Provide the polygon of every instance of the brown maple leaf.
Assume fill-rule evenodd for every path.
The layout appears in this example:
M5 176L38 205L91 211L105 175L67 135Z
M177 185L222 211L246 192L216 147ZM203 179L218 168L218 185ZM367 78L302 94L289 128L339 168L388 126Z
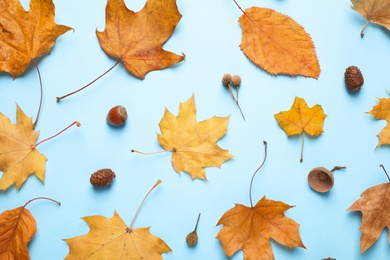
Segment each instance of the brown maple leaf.
M299 233L299 224L285 216L284 212L292 207L282 202L278 201L268 200L265 196L253 207L248 207L241 204L236 204L236 206L225 213L218 222L217 225L224 225L216 237L221 241L225 253L231 258L239 249L243 250L244 255L244 259L259 260L274 259L274 257L270 241L271 238L277 242L290 248L297 247L305 248L301 240Z
M278 122L281 128L285 131L288 136L299 134L303 135L302 136L302 140L301 161L303 160L303 154L304 136L304 132L312 136L316 136L320 135L323 131L322 127L326 116L323 111L322 107L319 104L309 108L305 100L299 97L295 97L294 103L291 108L287 111L283 111L279 113L274 115Z
M54 5L52 0L31 0L30 5L30 9L27 13L22 6L19 0L0 0L0 71L8 72L15 78L24 72L34 57L35 58L47 54L55 43L57 38L73 28L62 25L57 25L54 21Z
M126 6L124 0L108 0L106 8L106 26L103 32L96 31L97 36L101 46L106 53L110 56L119 58L123 63L128 71L138 78L143 79L146 73L155 70L166 68L175 64L183 60L185 56L181 56L162 49L162 45L166 42L173 32L181 17L176 4L176 0L148 0L143 8L138 12L131 11Z
M5 190L14 183L19 190L29 176L34 173L42 182L44 181L45 167L45 163L47 159L44 155L40 154L36 147L36 141L38 137L38 133L33 130L32 120L25 115L17 104L16 115L17 124L12 124L9 118L0 113L0 171L4 171L0 180L0 190Z
M380 98L377 100L379 100L378 104L374 106L372 110L366 113L373 115L375 119L386 120L389 124L390 118L390 98ZM390 127L388 123L381 131L378 135L379 139L379 141L376 147L378 147L381 145L386 144L390 144Z
M360 229L362 233L360 240L360 253L364 253L367 249L371 247L379 237L382 231L385 227L390 228L390 207L389 209L390 201L390 183L379 184L368 189L361 194L361 198L353 203L347 210L354 211L361 211L362 215L362 223ZM390 240L390 234L389 236L389 242Z
M14 209L5 211L0 214L0 259L5 260L22 259L30 259L27 246L31 239L37 231L36 222L30 211L25 207L31 202L40 199L50 200L60 205L59 202L49 198L43 197L38 197L28 201L25 205Z
M351 0L352 4L351 8L361 14L367 21L361 32L361 37L365 36L364 35L364 31L370 21L383 26L390 30L390 0Z
M163 259L161 253L172 252L167 244L158 237L151 234L149 228L133 228L133 224L137 214L143 203L152 190L162 182L159 179L145 197L137 211L130 226L127 226L119 215L115 211L112 218L108 218L101 216L92 216L84 217L83 220L89 225L90 229L88 234L64 240L69 244L70 250L68 256L64 259L107 259L108 256L111 259L139 259L152 260Z
M172 152L172 165L176 172L186 171L193 179L197 178L206 180L205 167L219 167L228 160L233 157L228 150L222 149L215 143L226 134L229 117L219 117L215 116L210 119L199 122L196 121L196 108L194 95L185 102L180 104L179 113L176 117L166 109L163 117L160 123L161 134L158 134L158 140L161 146L167 151Z
M314 45L310 36L304 29L304 28L291 18L283 14L270 9L264 8L252 7L245 10L244 14L238 19L242 27L242 39L240 47L248 58L257 66L263 69L272 75L279 74L285 74L293 76L301 75L307 77L318 78L320 73L320 68Z

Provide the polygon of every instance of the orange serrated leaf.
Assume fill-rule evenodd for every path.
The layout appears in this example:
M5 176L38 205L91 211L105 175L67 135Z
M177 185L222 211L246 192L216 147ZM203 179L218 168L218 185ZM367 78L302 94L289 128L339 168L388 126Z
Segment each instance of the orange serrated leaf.
M252 7L245 10L245 13L238 19L242 27L242 39L240 47L248 58L257 66L263 69L272 75L279 74L285 74L293 76L301 75L307 77L318 78L320 73L320 68L314 45L310 36L304 29L304 28L291 18L283 14L270 9L264 8Z
M121 60L128 71L138 78L143 79L147 72L166 68L180 62L184 59L185 55L182 56L163 50L162 45L166 42L173 32L181 17L176 4L176 0L148 0L143 8L138 12L133 12L126 7L124 0L108 0L106 8L106 26L103 32L96 31L97 36L101 46L107 55L118 58Z
M224 225L216 237L221 241L223 249L227 256L231 257L239 250L243 250L244 255L244 259L259 260L274 259L272 248L270 241L271 238L277 242L290 248L297 247L305 248L301 240L299 233L299 224L285 216L284 212L292 207L282 202L278 201L268 200L265 196L253 207L248 207L241 204L236 204L236 206L225 213L218 222L217 225Z
M370 21L377 24L381 25L390 30L390 0L351 0L352 5L351 8L362 15L363 17L367 19L367 23L363 28L361 32L361 36L364 37L364 30Z
M362 233L360 240L360 253L364 253L368 248L372 246L379 237L383 229L386 227L390 228L390 209L388 205L390 205L390 183L379 184L368 189L361 194L361 198L353 203L347 210L354 211L361 211L362 215L362 223L360 229ZM390 234L389 236L389 242L390 240Z
M30 9L27 13L22 6L19 0L0 0L0 65L0 71L8 72L15 78L24 72L32 59L47 54L55 43L57 38L73 28L62 25L57 25L54 21L54 5L52 0L31 0L30 5Z
M274 115L278 122L280 126L286 133L289 137L291 135L302 134L302 151L303 153L303 144L304 132L312 136L317 136L324 132L322 128L326 114L325 115L322 108L320 105L316 105L311 108L310 109L304 99L296 96L294 102L291 108L287 111L283 111L279 113ZM302 153L301 154L301 162L303 159Z
M25 207L21 206L12 210L8 210L3 212L0 216L0 259L30 259L28 251L27 245L36 232L36 222L34 218L30 212Z
M17 104L17 111L16 116L17 122L16 124L12 124L9 118L0 113L0 171L4 171L0 180L0 190L5 190L14 183L19 190L29 176L34 173L43 183L44 179L46 157L40 153L35 147L38 136L38 132L34 132L32 121L32 119L27 117Z
M382 120L386 120L389 124L390 119L390 98L381 98L377 99L379 100L378 104L373 107L371 111L367 112L367 113L372 115L376 119ZM378 135L379 139L379 141L376 147L378 147L381 145L386 144L390 144L390 126L387 124L381 131Z
M196 121L196 109L194 95L189 100L180 104L179 113L176 117L166 109L164 116L160 122L160 126L161 134L158 134L158 141L164 149L172 153L172 164L175 171L179 173L182 171L189 173L192 179L198 178L206 180L206 175L204 167L219 167L225 162L233 157L228 150L222 149L215 143L226 134L229 117L217 117L215 116L210 119L199 122Z

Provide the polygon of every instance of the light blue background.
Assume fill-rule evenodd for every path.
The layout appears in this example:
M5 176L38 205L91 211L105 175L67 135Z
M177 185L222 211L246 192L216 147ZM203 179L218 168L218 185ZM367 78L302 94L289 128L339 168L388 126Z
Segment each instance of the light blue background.
M0 194L0 212L18 207L34 197L45 196L61 201L61 206L45 201L37 201L27 206L37 221L38 231L29 245L31 259L63 259L68 253L69 247L62 239L83 235L90 230L81 217L95 215L111 217L115 211L129 224L144 195L159 178L163 181L148 198L135 221L134 227L151 227L151 232L165 241L173 249L172 253L163 254L163 259L227 259L219 241L215 238L221 227L216 225L221 216L237 203L249 205L249 185L251 176L262 160L264 152L262 140L268 141L268 159L254 180L252 200L257 201L262 197L296 206L284 214L300 224L300 235L307 249L295 248L291 250L274 242L272 248L276 259L319 259L330 257L338 259L387 259L390 254L386 228L377 242L362 255L359 253L361 214L346 210L367 188L386 182L387 178L378 164L382 164L390 170L388 145L375 149L378 142L377 135L386 124L365 113L377 104L377 97L389 97L386 91L389 89L390 33L382 27L371 24L366 28L364 39L359 36L366 20L351 9L349 1L239 0L243 9L254 6L271 8L292 17L306 29L314 41L322 72L318 80L302 77L272 76L252 64L240 50L241 30L238 19L242 14L233 1L220 0L208 1L177 1L179 10L183 16L172 36L164 46L167 51L186 54L186 60L171 68L148 73L144 80L135 79L122 64L87 89L59 103L54 98L83 86L111 67L116 62L102 51L94 30L104 30L106 1L56 0L56 23L70 26L76 29L60 37L49 55L37 60L43 78L44 90L42 111L36 130L40 131L39 140L51 136L75 120L83 125L79 128L72 128L57 138L37 147L48 158L44 185L34 176L30 177L18 192L14 186ZM208 181L192 180L187 173L177 174L172 168L169 153L147 156L131 153L130 150L155 151L162 150L155 137L166 106L176 116L180 102L185 101L195 94L198 121L231 114L227 134L217 143L235 156L220 168L206 168ZM290 108L296 95L304 98L310 107L316 104L321 105L327 115L324 125L324 133L318 138L306 138L303 164L299 162L301 140L299 136L288 138L275 119L274 114ZM35 118L39 100L39 83L36 69L31 65L24 74L16 79L5 73L0 74L0 111L14 122L16 102L27 115ZM330 169L336 165L348 166L346 170L335 172L335 185L328 194L317 194L307 184L307 174L314 167L323 166ZM238 109L221 82L223 73L239 74L242 78L239 100L247 120L243 121ZM351 65L357 65L364 73L365 84L357 94L347 93L344 83L344 70ZM110 189L96 190L89 184L89 177L94 171L107 167L112 169L118 175ZM114 129L106 124L105 118L109 109L119 103L128 109L129 120L124 128ZM199 242L195 248L189 248L185 242L186 235L193 230L198 212L202 213L198 228ZM144 5L144 1L126 1L128 8L137 11ZM242 252L238 252L231 259L243 259ZM28 7L28 1L23 0L24 7Z

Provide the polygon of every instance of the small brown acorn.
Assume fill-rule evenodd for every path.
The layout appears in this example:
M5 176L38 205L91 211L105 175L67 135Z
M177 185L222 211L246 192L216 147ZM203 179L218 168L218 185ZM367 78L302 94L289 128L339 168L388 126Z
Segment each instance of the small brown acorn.
M105 169L101 169L92 174L91 173L90 182L94 187L102 187L107 186L111 184L114 177L115 179L116 175L115 174L111 169L107 168L103 168Z
M199 219L201 214L199 213L195 227L193 231L189 233L186 237L186 241L188 245L188 246L193 247L198 243L197 227L199 222Z
M351 66L347 68L344 74L345 82L346 86L348 90L353 92L357 91L361 88L364 83L364 79L362 74L359 68L355 66Z
M119 105L110 109L106 117L106 119L107 123L113 126L117 126L116 127L124 125L127 119L127 112L126 108L120 105Z

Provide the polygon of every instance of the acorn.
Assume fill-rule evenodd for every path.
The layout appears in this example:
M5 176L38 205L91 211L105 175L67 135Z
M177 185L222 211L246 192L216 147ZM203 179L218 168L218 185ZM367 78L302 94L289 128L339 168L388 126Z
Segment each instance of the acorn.
M348 90L353 92L357 91L361 88L364 83L364 79L362 74L359 68L355 66L351 66L347 68L344 74L345 82L346 86Z
M327 192L333 187L334 183L333 171L341 169L345 169L347 167L341 166L336 166L331 170L329 170L323 167L317 167L312 169L309 173L308 178L308 182L311 188L316 191L321 193L325 193Z
M223 86L228 87L228 86L231 82L232 78L231 74L227 73L223 75L222 82Z
M195 227L193 231L189 233L186 237L186 241L188 245L188 246L193 247L197 244L198 241L197 228L199 220L201 214L199 213Z
M232 84L237 88L240 86L241 82L241 77L238 75L233 75L231 79Z
M114 177L115 178L116 177L115 173L110 169L109 168L105 168L97 171L92 174L91 173L90 182L94 187L102 187L107 186L111 184Z
M113 126L117 126L116 127L124 125L127 119L127 112L126 108L120 105L119 105L110 109L106 117L106 119L107 123Z

